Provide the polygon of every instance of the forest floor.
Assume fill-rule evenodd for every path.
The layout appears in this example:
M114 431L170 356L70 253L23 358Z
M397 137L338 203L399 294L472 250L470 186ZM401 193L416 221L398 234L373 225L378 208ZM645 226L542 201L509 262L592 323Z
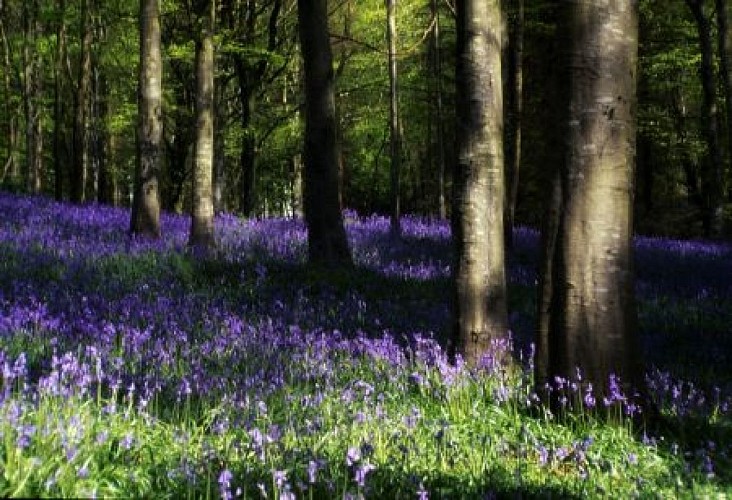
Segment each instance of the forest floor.
M128 210L95 205L78 206L0 193L0 456L2 496L117 496L132 497L359 498L614 497L732 497L732 245L640 237L635 240L639 327L651 390L665 424L646 429L633 422L630 400L600 401L571 379L562 391L581 409L552 412L541 406L532 390L531 350L536 290L537 232L519 227L509 264L512 340L495 344L496 351L510 350L518 362L514 368L491 364L477 370L449 363L442 347L449 325L450 226L445 222L405 216L401 241L391 239L388 218L347 216L347 230L357 267L351 271L328 272L307 267L305 229L301 221L288 219L241 220L224 214L216 219L218 250L206 259L192 256L186 248L189 219L164 213L162 239L154 242L127 237Z

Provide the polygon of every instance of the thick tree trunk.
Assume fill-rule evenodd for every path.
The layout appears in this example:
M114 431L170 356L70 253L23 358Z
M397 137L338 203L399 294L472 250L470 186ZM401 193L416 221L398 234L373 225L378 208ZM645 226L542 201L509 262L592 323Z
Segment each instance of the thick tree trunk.
M351 266L352 262L341 211L339 206L338 173L338 145L336 141L336 124L334 78L328 28L327 0L298 0L299 35L304 69L305 93L304 192L304 206L308 237L309 261L314 264L337 266Z
M196 45L196 131L192 198L192 212L189 245L206 254L214 245L213 171L214 149L214 52L213 41L214 1L205 2L207 12L203 14L205 29Z
M507 76L506 86L507 92L506 101L505 153L506 187L505 228L507 248L511 248L513 241L513 230L518 193L521 152L522 115L523 99L523 68L522 59L523 55L524 21L524 0L512 0L509 7L508 36L508 46L506 50Z
M499 0L463 0L456 3L457 11L457 162L454 180L453 238L455 249L455 305L454 346L469 364L479 364L494 339L503 338L508 334L507 307L504 253L504 214L503 113L500 28L501 24L501 9Z
M130 233L153 237L160 237L160 206L158 188L160 165L160 149L162 137L162 62L160 46L160 27L159 0L140 0L140 54L138 102L137 146L137 162L130 229Z
M593 385L597 394L610 396L609 375L617 375L627 386L640 387L641 383L635 325L634 289L632 263L632 198L635 143L635 120L637 45L637 2L608 4L602 0L576 0L567 5L570 42L568 57L570 104L566 131L569 148L561 175L561 212L555 240L545 237L545 243L555 247L546 252L554 256L545 278L551 285L547 341L548 367L544 376L574 378L577 369L581 370L584 381Z
M75 108L73 136L73 156L71 186L71 201L78 203L85 201L85 189L88 172L88 132L87 128L89 103L91 91L91 56L92 28L90 20L89 0L81 0L80 25L81 48L79 65L77 86L74 104Z
M390 159L391 165L390 176L391 180L390 185L391 191L390 196L391 200L390 225L392 234L397 236L401 233L400 220L401 203L400 194L401 158L401 134L399 112L397 59L396 48L396 0L386 0L387 17L388 70L390 86L390 106L389 110L390 138Z
M696 23L701 52L700 73L702 88L701 124L707 147L707 155L703 165L701 178L702 182L702 194L704 207L702 218L705 236L710 237L719 237L722 229L723 201L723 162L719 139L719 120L717 104L717 86L714 70L714 52L712 40L712 24L705 11L705 0L685 0L693 15Z

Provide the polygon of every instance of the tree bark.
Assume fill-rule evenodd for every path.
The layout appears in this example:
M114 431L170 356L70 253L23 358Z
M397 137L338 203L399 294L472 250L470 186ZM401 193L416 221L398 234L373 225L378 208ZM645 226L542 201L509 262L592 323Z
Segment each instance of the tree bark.
M160 41L160 19L159 0L140 0L140 58L138 92L137 155L137 162L130 229L131 233L156 238L160 236L160 207L158 185L160 166L160 149L162 137L162 63Z
M4 181L9 177L13 182L17 181L19 170L17 155L18 132L17 127L17 116L11 106L11 98L13 90L13 83L12 79L13 67L11 48L5 28L5 20L9 19L8 6L6 0L0 0L0 42L2 47L3 83L3 95L6 108L6 112L7 120L5 124L5 130L7 141L6 154L2 161L2 171L0 177L0 181Z
M446 186L446 174L447 168L445 158L443 97L442 74L442 59L441 28L439 7L438 0L430 0L430 7L434 25L432 34L433 52L433 78L435 89L436 122L437 156L438 194L438 211L440 219L445 219L447 215Z
M725 102L727 133L727 150L726 161L728 172L732 171L732 29L730 26L730 16L732 16L732 3L724 0L716 0L717 21L718 35L718 46L720 65L720 75Z
M189 245L198 251L208 253L215 245L214 234L213 180L214 154L214 49L213 44L214 18L214 0L203 1L205 6L200 16L204 25L202 33L196 43L196 132L192 198L192 212Z
M503 112L500 29L501 23L501 9L499 0L462 0L457 2L457 62L456 81L457 105L457 163L454 177L453 218L455 257L454 278L455 284L454 347L468 363L479 364L494 339L507 337L508 332L504 248L503 214L505 186L503 155Z
M627 387L642 387L635 326L636 319L632 262L632 202L635 138L636 76L638 36L637 2L608 4L602 0L575 0L566 4L567 24L559 29L569 29L567 69L569 73L569 114L566 124L568 151L561 170L561 208L555 239L545 237L546 253L553 256L543 280L551 284L546 341L548 368L540 375L546 379L557 375L573 380L577 369L581 371L585 383L591 383L597 395L610 395L609 375L617 375ZM548 299L542 298L539 304L545 308Z
M89 8L89 0L81 0L80 25L81 48L79 65L77 86L74 104L75 108L73 135L73 156L71 186L71 201L77 203L83 202L85 198L85 189L88 172L88 132L87 128L89 103L91 87L91 53L92 31Z
M701 52L700 73L702 88L701 127L707 147L707 155L703 165L701 178L702 182L701 188L704 208L702 218L705 236L710 237L719 237L722 229L723 201L723 162L719 139L719 118L717 104L717 84L714 72L714 52L712 40L712 25L705 11L705 0L685 0L695 19Z
M62 201L64 194L64 179L65 171L63 167L64 163L64 140L65 108L63 96L64 90L63 79L64 62L66 58L66 26L65 22L66 6L65 0L58 0L57 8L56 43L56 49L54 61L54 84L53 143L52 148L54 179L54 196L57 201Z
M37 0L25 2L23 6L24 35L23 52L23 98L26 133L26 155L25 188L27 192L38 194L41 190L43 155L43 138L41 116L41 77L40 73L41 59L40 53L36 48L36 42L41 34L41 29L39 17L39 6Z
M390 174L391 202L390 225L392 234L397 236L401 234L400 219L401 202L400 197L401 155L401 134L399 112L398 83L396 44L396 0L386 0L387 16L388 75L389 73L390 95L389 122L390 126L390 155L391 167Z
M336 124L334 78L328 28L327 0L298 0L299 35L304 69L305 93L305 135L303 156L304 162L304 207L308 236L309 261L313 264L333 266L351 266L352 262L341 211L339 205L338 172L338 145L336 141Z

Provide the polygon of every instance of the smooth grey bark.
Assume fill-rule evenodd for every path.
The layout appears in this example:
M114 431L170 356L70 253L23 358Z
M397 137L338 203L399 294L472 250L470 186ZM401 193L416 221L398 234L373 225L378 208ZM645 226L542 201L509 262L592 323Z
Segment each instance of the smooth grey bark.
M702 219L705 236L710 237L719 237L722 229L723 204L724 200L723 183L723 162L719 138L719 113L717 105L717 83L714 71L714 51L712 39L712 25L705 8L705 0L686 0L686 4L690 9L695 20L700 47L701 57L699 69L702 88L701 127L707 147L707 153L701 173L701 188L703 207Z
M327 0L298 0L299 37L303 62L305 89L305 132L303 156L304 166L304 204L305 218L308 231L308 257L311 264L347 267L353 265L339 202L338 163L338 145L336 139L335 85L328 27Z
M386 0L387 16L387 33L389 88L390 103L389 112L390 144L390 187L391 191L390 196L391 200L390 223L391 233L396 236L401 234L400 218L401 214L400 186L401 168L401 134L399 110L398 81L397 55L396 50L397 39L396 20L396 0Z
M506 283L505 279L503 214L505 187L503 147L503 108L500 29L501 23L501 9L499 0L461 0L456 3L457 15L457 60L456 83L457 105L457 158L454 178L453 215L453 238L455 255L454 276L454 314L453 347L469 364L479 364L494 339L506 337L508 333Z
M214 158L214 47L213 43L215 15L215 5L213 0L204 1L201 16L203 31L196 41L196 57L195 61L196 79L196 119L191 216L191 222L189 238L189 245L200 252L207 253L215 246L214 229L213 180Z
M632 202L635 144L635 126L638 24L637 1L608 3L603 0L575 0L566 4L566 25L559 28L570 31L566 67L568 72L569 112L564 130L568 147L561 169L560 212L554 238L544 238L552 259L544 271L551 286L548 305L546 345L537 347L546 349L546 373L540 373L545 379L557 376L573 379L578 368L585 383L591 383L597 396L610 394L609 375L619 376L625 388L642 386L636 331L632 246ZM547 307L547 298L542 298L540 307Z
M160 0L140 0L140 57L138 91L137 160L130 229L131 233L155 238L160 236L160 206L158 182L159 182L162 134L162 63L160 41Z

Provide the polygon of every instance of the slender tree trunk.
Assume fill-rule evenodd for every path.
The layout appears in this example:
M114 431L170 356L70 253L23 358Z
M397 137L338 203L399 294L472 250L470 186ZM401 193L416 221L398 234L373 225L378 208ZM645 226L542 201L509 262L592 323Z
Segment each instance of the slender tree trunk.
M81 51L77 86L74 105L75 109L75 114L73 134L73 157L71 187L71 201L78 203L85 201L85 187L87 182L88 168L88 132L87 128L89 103L91 88L91 56L92 28L90 20L89 0L81 0L80 23Z
M513 231L518 193L521 152L522 115L523 99L523 68L522 59L523 55L524 21L524 0L512 0L509 8L507 61L507 81L505 142L506 170L506 192L505 227L507 248L511 248L513 241Z
M43 150L43 141L41 115L41 100L40 53L36 48L36 41L41 33L38 1L34 0L25 2L23 8L24 26L23 63L23 97L26 132L26 162L25 185L26 190L31 193L40 193L41 189Z
M442 57L441 52L442 48L441 39L441 28L439 7L438 0L430 0L430 4L431 14L433 18L433 31L432 35L433 45L433 79L435 87L436 124L437 154L438 194L438 207L439 217L444 220L447 216L446 185L446 174L447 168L445 158L443 97L442 74Z
M192 213L189 245L206 254L214 245L213 169L214 165L214 54L213 39L215 7L213 0L204 0L205 11L202 15L204 30L196 44L196 130L193 187Z
M215 101L214 126L223 132L221 133L214 134L214 168L213 187L214 209L215 213L220 213L226 211L225 185L226 183L226 162L225 151L226 143L223 131L226 123L227 113L227 102L224 94L225 86L224 78L218 78L214 83Z
M337 266L351 266L352 262L341 211L339 205L338 180L338 146L336 139L335 91L331 49L328 31L327 0L298 0L299 35L304 69L305 95L304 192L304 206L308 237L309 261L314 264Z
M6 111L7 120L5 123L5 131L7 143L5 158L0 158L2 162L2 170L0 173L0 183L9 177L12 181L16 181L18 176L17 144L18 140L17 119L17 115L11 104L11 97L13 93L13 83L12 79L13 67L11 48L7 35L5 27L5 20L9 19L7 0L0 0L0 41L2 53L3 95Z
M110 181L110 175L108 162L109 132L106 125L109 112L108 95L109 90L106 76L97 70L95 88L95 104L96 114L95 119L96 127L94 141L94 145L96 168L97 175L95 189L97 202L106 204L111 201Z
M616 374L627 386L642 387L635 329L634 283L632 265L632 197L635 143L635 113L638 33L637 2L608 4L603 0L575 0L567 4L567 26L570 43L568 58L570 104L566 129L568 150L561 174L561 210L555 238L544 238L553 261L542 271L550 273L544 280L551 284L546 343L548 367L543 376L573 378L579 368L586 383L591 383L597 395L610 396L609 377ZM547 298L542 298L539 305L545 308Z
M726 113L727 151L726 160L728 172L732 171L732 29L730 26L730 17L732 14L732 2L723 0L716 0L716 4L718 31L718 47L720 63L720 71L722 86L724 94L725 106Z
M57 9L56 42L56 50L54 62L54 86L53 153L54 189L54 196L57 201L62 201L64 194L64 163L63 153L65 149L63 146L64 142L65 107L63 103L64 85L63 73L66 56L66 26L65 22L66 8L65 0L58 0Z
M400 222L400 215L401 206L400 193L401 159L401 135L398 98L398 79L396 49L396 0L386 0L387 14L388 71L390 86L390 106L389 121L390 125L391 197L391 206L390 221L392 234L397 236L401 233Z
M453 238L455 249L455 307L454 346L469 364L479 364L494 339L507 337L508 331L504 247L503 213L505 183L503 157L503 112L500 27L501 23L501 9L499 0L462 0L457 2L457 70L456 74L457 96L457 166L454 178Z
M702 172L702 194L704 206L704 212L702 216L705 235L709 237L717 237L721 235L723 208L723 163L721 150L719 142L719 120L717 104L717 85L714 73L714 52L712 40L712 25L705 11L705 0L685 0L695 18L699 40L701 53L700 74L702 89L701 126L707 147L707 153Z
M160 237L160 206L158 188L160 165L160 151L162 136L162 62L160 46L160 29L159 0L140 0L140 64L139 69L137 143L137 163L130 228L131 233L154 237Z

